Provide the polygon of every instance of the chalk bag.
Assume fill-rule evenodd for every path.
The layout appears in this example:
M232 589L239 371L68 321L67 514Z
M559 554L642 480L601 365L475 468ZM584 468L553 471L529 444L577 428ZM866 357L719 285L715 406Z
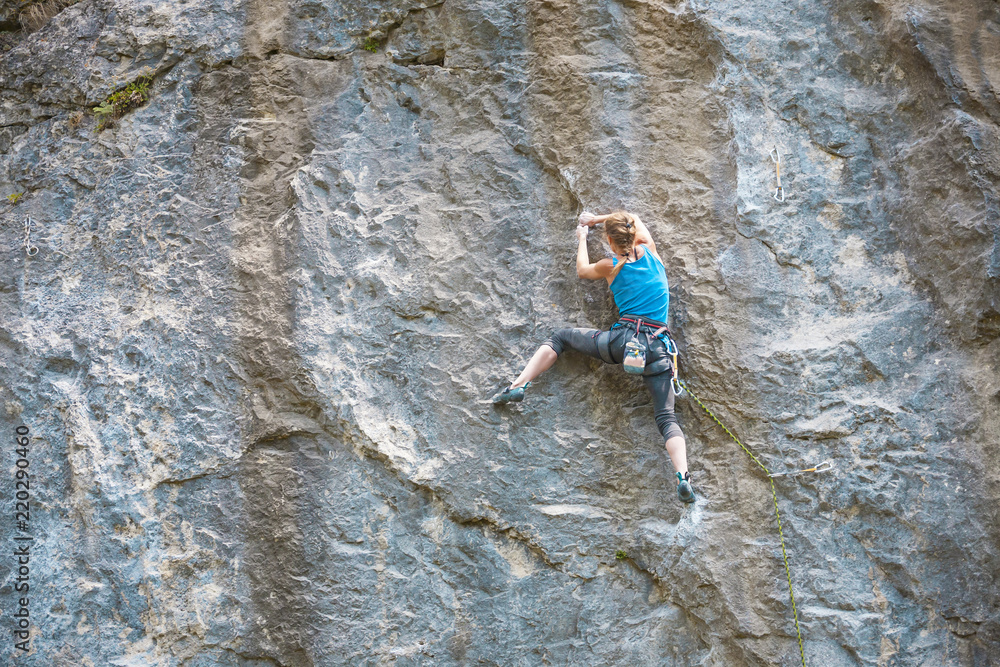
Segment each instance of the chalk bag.
M626 344L624 350L623 367L626 372L634 374L642 374L645 368L646 362L646 348L634 339Z

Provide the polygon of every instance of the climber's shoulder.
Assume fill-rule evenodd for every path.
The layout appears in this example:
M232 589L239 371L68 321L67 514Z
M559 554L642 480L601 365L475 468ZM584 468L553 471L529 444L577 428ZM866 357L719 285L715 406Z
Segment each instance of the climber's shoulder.
M632 214L636 222L636 244L641 245L650 251L662 265L663 261L658 253L655 242L645 224L637 214Z
M613 261L609 258L603 258L594 263L578 269L578 278L595 280L603 278L607 278L611 275L613 268Z

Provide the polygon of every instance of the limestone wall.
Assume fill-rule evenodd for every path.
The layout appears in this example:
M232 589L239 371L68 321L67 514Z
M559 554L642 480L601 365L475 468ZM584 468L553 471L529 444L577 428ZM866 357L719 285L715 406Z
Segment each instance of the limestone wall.
M44 25L22 28L16 17L32 3L7 0L0 10L0 196L23 194L15 204L0 199L0 382L4 500L14 500L14 427L31 429L31 654L12 645L16 562L0 557L4 663L44 666L609 665L793 665L800 661L767 478L688 398L678 402L699 502L682 506L641 380L569 353L515 407L496 409L487 401L555 327L608 325L617 317L606 285L576 278L574 225L581 210L632 209L649 224L671 279L671 316L686 381L774 471L834 462L834 472L775 479L807 659L818 667L1000 664L1000 375L1000 6L993 0L650 1L486 0L85 0L58 6ZM149 100L100 132L91 109L144 72L152 77ZM775 201L774 148L780 152L785 201ZM37 255L22 248L27 216ZM6 509L0 535L18 534Z

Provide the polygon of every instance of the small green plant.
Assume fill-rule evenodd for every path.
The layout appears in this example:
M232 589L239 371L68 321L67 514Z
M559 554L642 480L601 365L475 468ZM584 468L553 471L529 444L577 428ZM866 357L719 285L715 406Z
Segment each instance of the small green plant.
M150 98L149 90L153 80L152 75L148 68L144 68L143 72L136 80L117 90L110 95L98 106L92 109L98 121L96 131L100 131L113 124L127 112L144 104Z
M24 192L19 192L17 193L13 193L7 196L8 202L12 205L16 205L20 201L24 194Z
M628 554L623 550L617 550L615 554L616 559L619 560L624 560L628 558Z
M378 51L379 44L377 40L372 37L366 39L364 45L364 49L370 52L374 53Z

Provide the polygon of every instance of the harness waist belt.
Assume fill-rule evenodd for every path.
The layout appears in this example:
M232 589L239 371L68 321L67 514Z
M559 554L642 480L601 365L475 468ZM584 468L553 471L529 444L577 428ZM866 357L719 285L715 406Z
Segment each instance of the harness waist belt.
M672 337L672 333L667 326L667 325L661 322L647 318L625 314L621 317L612 328L623 325L625 323L636 325L638 327L648 327L646 328L657 330L654 336L665 331L668 335Z

